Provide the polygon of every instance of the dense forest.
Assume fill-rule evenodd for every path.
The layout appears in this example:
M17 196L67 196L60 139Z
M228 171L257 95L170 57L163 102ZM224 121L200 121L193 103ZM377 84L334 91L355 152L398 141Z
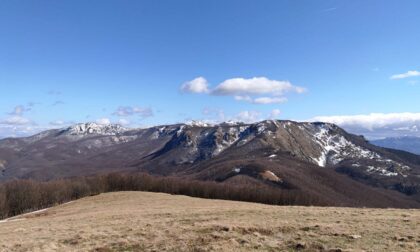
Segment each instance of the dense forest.
M20 214L53 206L84 197L91 196L106 192L125 191L144 191L186 195L195 197L255 202L268 204L283 205L326 205L313 197L310 198L300 191L295 189L286 189L272 188L262 185L238 185L205 181L188 180L172 177L158 177L143 173L135 174L109 173L111 174L48 181L44 182L29 180L15 180L0 184L0 219L2 219Z

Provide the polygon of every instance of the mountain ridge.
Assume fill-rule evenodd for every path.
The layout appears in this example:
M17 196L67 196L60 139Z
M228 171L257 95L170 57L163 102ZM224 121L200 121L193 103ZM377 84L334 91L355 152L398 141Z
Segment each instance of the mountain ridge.
M154 174L168 176L179 176L187 178L218 181L222 183L262 183L282 189L291 187L322 192L339 191L338 186L321 178L322 176L349 186L356 186L350 180L372 187L398 191L418 199L420 188L420 171L419 164L406 157L405 153L395 152L372 145L363 137L350 134L334 124L318 122L297 122L286 120L267 120L255 123L221 123L216 125L198 122L183 124L163 125L140 129L129 129L115 125L101 125L93 123L79 124L61 129L49 130L27 138L11 138L0 140L0 182L17 178L27 178L45 180L67 177L89 175L117 171L125 171L129 172L144 171ZM314 189L315 178L323 182Z

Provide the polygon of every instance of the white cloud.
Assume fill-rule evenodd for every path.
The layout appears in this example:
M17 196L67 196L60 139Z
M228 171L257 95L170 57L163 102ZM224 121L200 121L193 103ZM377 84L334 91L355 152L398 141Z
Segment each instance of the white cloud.
M336 116L322 116L316 117L312 120L334 123L338 125L356 125L361 126L367 129L373 129L395 124L407 123L411 123L415 122L420 121L420 113L391 113L387 114L381 113L370 113L372 114L362 115Z
M9 125L29 125L34 123L30 120L21 116L16 115L5 119L1 121L0 120L0 124Z
M271 104L282 103L287 102L287 98L283 97L258 97L260 98L255 98L252 102L256 104Z
M141 117L142 118L152 117L154 114L152 109L148 107L144 108L140 107L122 106L121 106L117 108L117 110L112 114L114 115L123 117L137 115Z
M238 101L242 101L253 102L253 99L249 96L243 96L237 95L233 97L235 98L234 99Z
M207 107L202 110L202 114L206 116L207 117L204 121L216 123L218 122L222 122L226 120L226 116L224 111L223 109L213 108L212 108Z
M35 126L29 125L0 125L0 140L1 138L10 137L21 137L30 136L36 134L40 132L48 129L49 128Z
M65 102L60 100L55 101L54 104L53 102L51 106L56 106L65 104Z
M274 109L268 113L263 113L259 111L251 110L245 110L233 115L225 115L224 111L220 109L204 108L201 113L206 117L201 119L197 121L212 123L214 124L229 121L240 122L251 123L256 122L267 119L277 119L281 113L280 109ZM193 120L192 118L188 118L189 121Z
M310 121L318 121L334 123L353 133L366 135L367 137L374 138L395 136L408 135L416 135L420 132L411 129L417 129L420 125L420 113L373 113L369 114L353 115L329 116L319 116L311 119Z
M281 113L282 112L278 109L273 109L270 114L270 118L273 119L277 119Z
M130 121L126 119L122 118L118 120L118 124L125 126L130 124Z
M253 98L249 96L242 96L236 95L238 96L234 96L234 99L238 101L244 101L256 104L275 104L287 102L287 98L283 97L261 97Z
M199 77L191 81L186 82L181 87L182 92L195 93L206 93L217 96L233 96L234 99L238 101L244 101L256 104L266 104L283 103L287 101L286 94L291 92L300 94L306 92L305 88L293 85L288 81L271 80L265 77L255 77L247 79L243 78L234 78L228 79L217 85L214 89L210 90L207 81L203 77Z
M214 124L225 122L227 121L240 122L250 123L262 120L262 116L261 112L257 111L242 111L238 113L235 115L225 115L225 112L221 109L207 108L203 109L202 113L206 117L199 120L194 120L191 118L189 118L185 121L199 121Z
M251 123L263 120L261 118L261 113L257 111L242 111L236 115L234 119L234 121L238 121L247 123Z
M38 127L34 122L29 119L26 118L21 116L11 116L11 117L1 120L0 121L0 138L7 137L20 137L25 136L32 135L39 132L40 131L46 129L44 128Z
M8 113L11 115L18 116L24 115L23 114L30 111L31 110L30 106L29 108L22 105L17 105L19 106L15 106L12 112Z
M182 92L189 93L209 93L208 83L206 79L202 77L198 77L190 81L188 81L182 84L181 89Z
M215 95L248 95L267 94L271 94L276 96L280 96L287 92L294 92L301 93L305 91L305 89L301 87L293 86L289 81L285 81L271 80L265 77L255 77L250 79L240 78L234 78L226 80L219 84L212 92Z
M107 125L111 124L111 122L109 118L99 118L101 119L97 119L96 122L97 123L103 125Z
M400 74L396 74L391 76L390 79L396 80L397 79L402 79L411 77L420 76L420 71L408 71L408 72Z

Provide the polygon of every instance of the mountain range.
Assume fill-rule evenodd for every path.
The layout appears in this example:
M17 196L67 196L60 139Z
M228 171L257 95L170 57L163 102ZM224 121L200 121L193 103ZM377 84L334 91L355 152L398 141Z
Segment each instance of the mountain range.
M141 129L128 129L118 125L102 125L94 123L77 124L66 128L49 130L30 137L18 138L9 138L0 140L0 181L7 181L13 179L25 179L48 180L60 178L90 175L119 171L124 172L136 172L140 171L163 176L173 176L197 180L215 181L222 183L246 184L250 186L262 184L282 190L292 189L299 190L311 197L315 197L336 205L359 205L389 207L420 207L420 157L410 153L372 145L364 137L350 134L334 124L270 120L254 123L227 122L215 125L198 122L183 124L165 125Z
M404 136L402 137L393 137L375 140L369 141L373 144L384 147L389 148L402 150L410 152L415 154L420 155L420 137L410 136Z

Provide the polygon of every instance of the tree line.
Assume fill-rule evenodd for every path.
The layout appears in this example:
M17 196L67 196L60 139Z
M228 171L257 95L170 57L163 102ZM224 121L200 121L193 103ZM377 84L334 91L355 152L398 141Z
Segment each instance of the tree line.
M206 181L191 180L173 177L158 177L143 173L130 174L112 173L111 174L55 180L51 181L43 182L31 180L14 180L0 184L0 219L6 218L28 212L50 207L59 204L85 197L107 192L126 191L137 191L160 192L172 194L177 194L212 199L218 199L244 201L278 205L319 205L323 204L314 198L310 198L300 191L295 189L283 189L275 188L265 185L239 185Z

